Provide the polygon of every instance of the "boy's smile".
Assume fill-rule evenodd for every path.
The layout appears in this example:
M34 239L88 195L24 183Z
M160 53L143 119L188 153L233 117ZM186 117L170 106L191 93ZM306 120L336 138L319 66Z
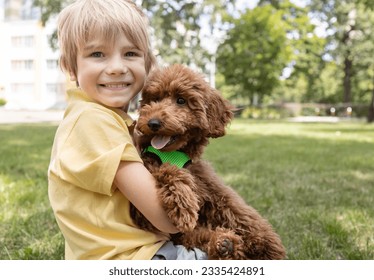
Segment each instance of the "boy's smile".
M71 74L71 78L78 82L80 88L92 99L97 102L106 106L118 108L124 108L128 106L130 102L143 88L146 76L144 52L140 50L124 35L117 37L114 41L109 41L104 38L93 38L88 41L83 48L79 49L77 56L77 75Z
M115 89L122 89L131 85L132 84L124 83L110 83L108 84L102 84L101 86L108 88Z

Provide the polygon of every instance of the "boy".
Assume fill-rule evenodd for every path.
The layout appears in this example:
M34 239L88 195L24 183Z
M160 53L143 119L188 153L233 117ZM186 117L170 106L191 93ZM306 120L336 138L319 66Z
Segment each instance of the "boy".
M58 24L58 35L61 54L60 61L62 69L70 75L71 80L76 82L78 89L68 90L68 107L56 133L54 141L48 175L49 183L49 198L58 224L65 238L65 259L203 259L207 256L197 249L188 251L183 247L171 245L168 234L177 232L175 226L170 222L157 197L155 180L144 166L134 146L130 135L132 122L126 112L130 102L142 89L147 75L156 62L150 49L147 31L147 21L141 10L130 0L79 0L66 7L60 14ZM147 232L136 227L131 219L129 211L131 201L160 232L156 233Z

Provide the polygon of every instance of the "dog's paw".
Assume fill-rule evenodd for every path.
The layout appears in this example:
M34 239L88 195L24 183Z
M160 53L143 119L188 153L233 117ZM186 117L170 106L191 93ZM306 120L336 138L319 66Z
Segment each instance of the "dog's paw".
M233 231L221 229L216 229L215 236L211 240L209 245L210 251L209 249L209 254L212 259L229 260L241 260L246 258L244 250L243 242L241 237L233 232Z
M192 231L195 227L197 223L198 217L198 209L199 211L198 201L195 195L187 185L183 185L180 183L176 183L176 186L170 186L167 188L163 188L159 190L162 198L163 206L166 210L169 217L178 230L182 232L187 232Z
M163 206L174 225L182 232L188 232L193 230L197 224L199 207L199 200L194 191L197 188L192 175L188 172L167 164L163 164L158 173L155 177L158 183L158 191L162 201Z
M168 213L170 218L178 230L183 233L193 231L197 224L198 216L197 212L187 209L181 209L177 206L176 208Z
M229 239L225 239L221 240L218 240L216 244L216 247L218 254L224 257L232 254L234 250L234 243Z

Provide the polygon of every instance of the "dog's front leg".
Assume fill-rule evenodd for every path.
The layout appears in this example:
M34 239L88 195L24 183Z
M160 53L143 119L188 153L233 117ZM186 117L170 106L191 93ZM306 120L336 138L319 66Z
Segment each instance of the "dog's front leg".
M156 178L159 196L160 197L164 208L174 225L182 232L187 232L192 231L195 227L198 219L199 203L198 199L194 191L196 188L196 184L190 172L185 169L180 169L176 166L166 163L161 165L157 171L153 172L153 176Z

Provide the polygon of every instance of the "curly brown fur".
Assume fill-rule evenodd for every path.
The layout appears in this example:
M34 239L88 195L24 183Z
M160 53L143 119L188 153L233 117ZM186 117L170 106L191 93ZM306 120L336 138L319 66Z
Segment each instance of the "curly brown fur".
M225 127L233 117L233 107L213 88L204 80L203 76L182 65L174 65L169 67L154 71L149 78L143 90L135 140L140 150L150 145L155 136L161 135L168 140L156 141L161 151L183 151L192 159L192 163L185 168L180 169L167 163L162 164L157 160L144 154L143 159L146 166L156 179L160 198L169 217L182 233L173 237L173 241L178 244L182 244L188 248L197 247L207 252L210 259L285 259L285 250L278 235L274 232L271 226L255 209L250 206L231 188L223 183L208 162L201 159L204 149L209 142L209 138L216 138L225 135ZM132 208L132 217L139 226L151 230L155 230L151 224L134 208Z

